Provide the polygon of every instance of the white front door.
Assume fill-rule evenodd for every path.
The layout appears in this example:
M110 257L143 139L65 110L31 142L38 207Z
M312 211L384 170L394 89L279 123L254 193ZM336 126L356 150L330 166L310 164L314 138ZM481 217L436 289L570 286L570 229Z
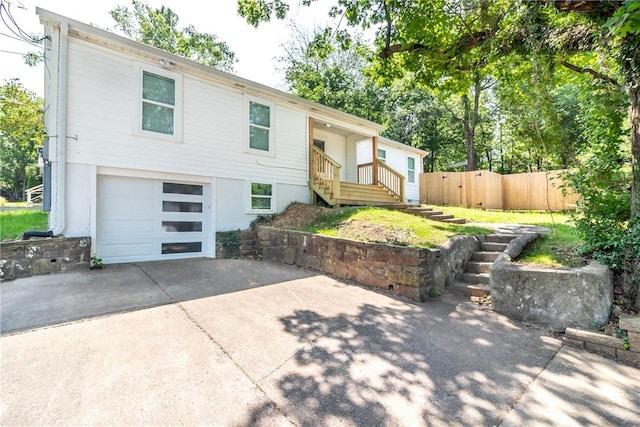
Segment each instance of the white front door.
M208 185L200 183L190 183L115 176L100 175L98 179L97 204L96 255L106 263L114 263L195 257L203 257L211 243L206 236L209 229L210 205L208 198Z

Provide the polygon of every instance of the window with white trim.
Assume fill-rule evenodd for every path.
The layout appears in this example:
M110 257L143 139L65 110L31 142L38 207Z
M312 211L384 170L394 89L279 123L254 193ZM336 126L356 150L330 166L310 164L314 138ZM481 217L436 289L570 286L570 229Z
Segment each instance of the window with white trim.
M249 101L248 105L249 115L249 148L252 150L267 152L267 153L272 151L272 117L273 109L271 105L254 101Z
M142 95L141 130L158 133L171 136L175 135L176 125L176 83L175 79L157 74L147 71L142 71Z
M384 163L386 163L386 150L382 149L377 149L377 158Z
M407 157L407 178L409 183L415 183L415 158L411 157Z
M274 193L272 184L252 182L251 185L251 190L250 207L252 211L273 211L273 203Z

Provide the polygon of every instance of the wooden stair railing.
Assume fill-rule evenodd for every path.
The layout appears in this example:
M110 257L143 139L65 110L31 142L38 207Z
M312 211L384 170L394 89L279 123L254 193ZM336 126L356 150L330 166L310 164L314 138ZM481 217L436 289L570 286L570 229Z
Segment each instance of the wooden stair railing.
M315 146L311 146L310 157L310 180L313 190L315 191L330 204L336 204L340 196L340 173L341 165Z
M374 184L384 188L388 191L401 202L405 200L405 185L404 183L405 177L383 162L378 162L378 170L377 172L378 182L374 182L373 162L358 165L358 183L365 184Z

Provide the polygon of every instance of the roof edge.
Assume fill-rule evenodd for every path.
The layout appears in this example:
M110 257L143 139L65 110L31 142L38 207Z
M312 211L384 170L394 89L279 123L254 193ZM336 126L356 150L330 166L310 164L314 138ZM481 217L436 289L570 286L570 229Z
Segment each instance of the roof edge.
M105 42L116 44L143 55L153 57L148 59L162 58L169 59L184 68L193 70L198 73L203 74L215 80L222 85L237 89L244 89L257 95L267 96L298 107L311 113L320 115L371 129L376 132L382 132L386 127L382 125L355 115L305 99L251 80L247 79L201 64L194 61L127 38L114 33L73 19L56 13L40 7L36 7L36 13L39 17L42 25L60 24L64 22L68 24L70 28L84 34L92 36Z
M419 148L415 147L384 137L380 136L377 140L381 143L408 150L414 152L423 156L423 157L427 155L426 151Z

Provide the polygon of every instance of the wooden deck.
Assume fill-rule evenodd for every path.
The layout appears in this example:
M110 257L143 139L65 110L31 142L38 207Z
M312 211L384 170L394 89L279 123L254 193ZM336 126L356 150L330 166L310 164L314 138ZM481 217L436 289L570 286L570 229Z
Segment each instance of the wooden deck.
M361 184L344 182L340 182L340 196L337 200L337 205L356 205L365 206L369 205L378 206L403 204L399 198L380 186L369 184Z
M309 180L312 191L331 206L351 205L370 206L395 206L404 204L404 177L385 164L380 164L373 174L373 164L359 165L358 172L360 183L355 183L340 181L340 170L342 166L316 147L311 146L310 175Z

